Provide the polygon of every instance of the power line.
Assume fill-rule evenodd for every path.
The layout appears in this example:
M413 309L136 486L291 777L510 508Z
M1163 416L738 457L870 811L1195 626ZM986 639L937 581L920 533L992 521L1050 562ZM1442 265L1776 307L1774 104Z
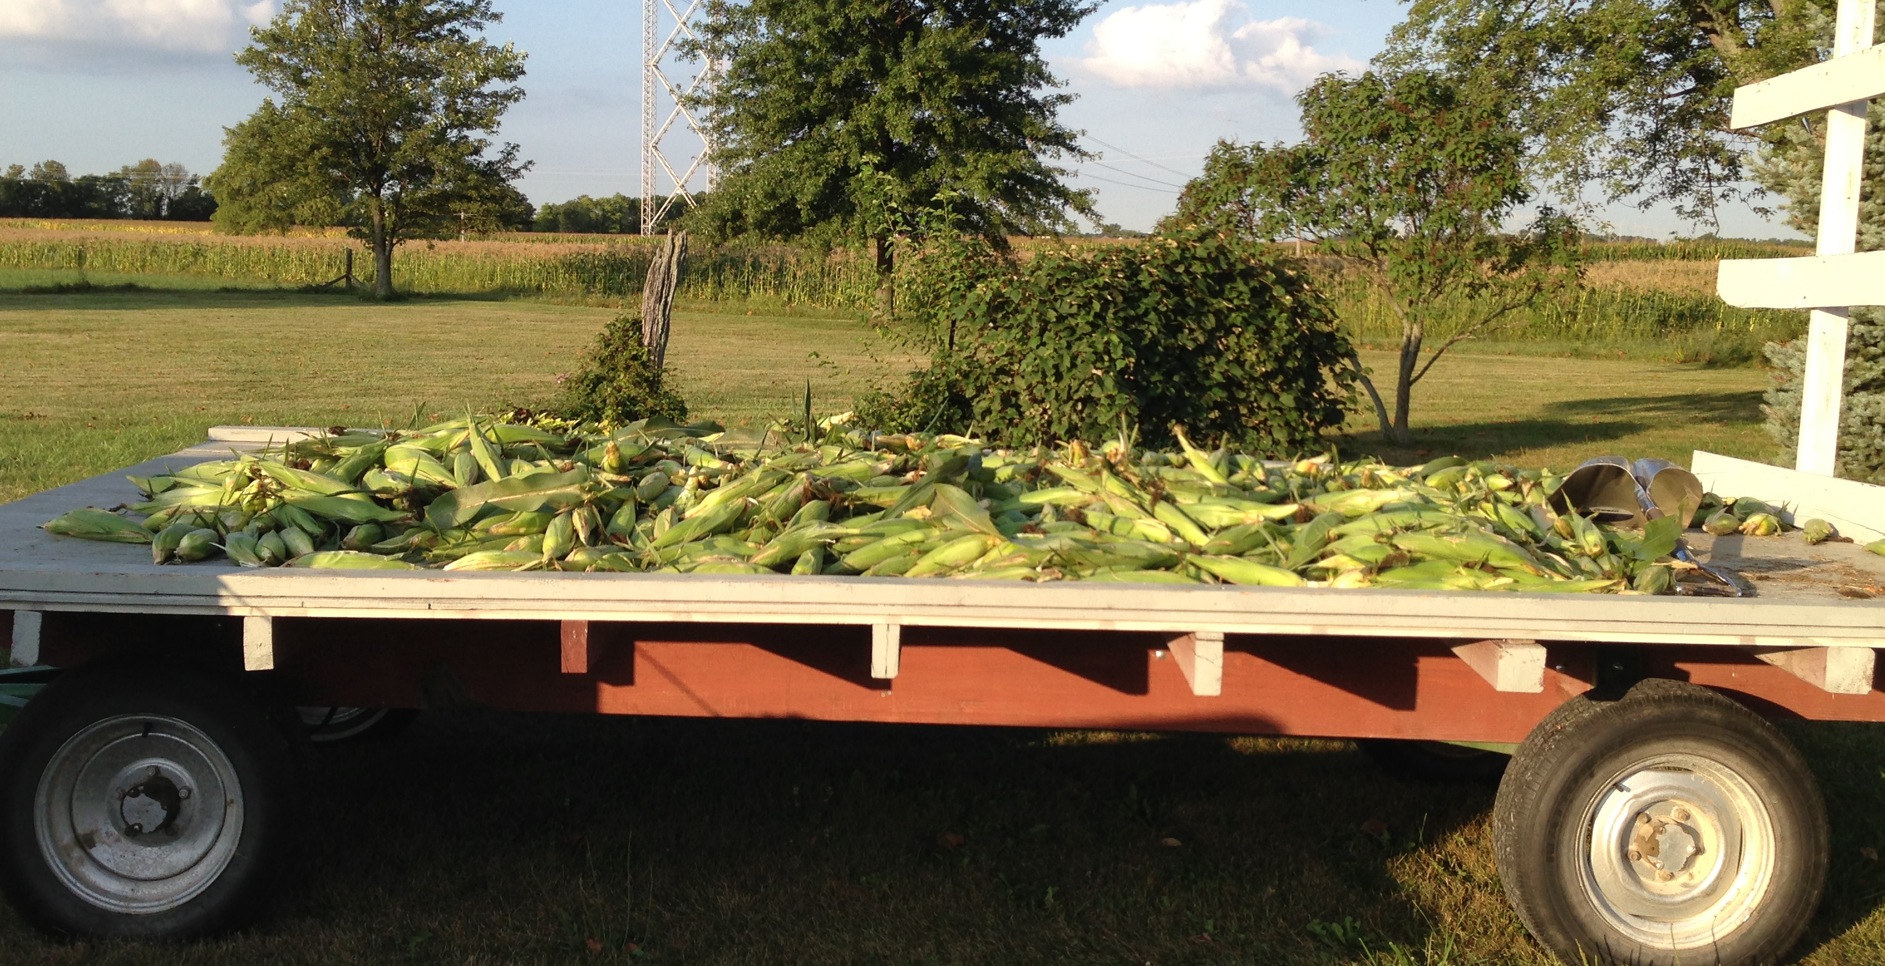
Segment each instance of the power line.
M1111 184L1166 194L1175 194L1180 193L1172 189L1148 186L1106 178L1101 176L1084 173L1080 173L1076 176L1087 179Z
M1094 160L1090 162L1116 172L1164 187L1183 191L1184 185L1167 182L1118 167L1103 161Z
M1152 166L1187 179L1189 180L1193 175L1136 155L1131 152L1086 134L1087 139L1100 146L1117 152L1129 158Z

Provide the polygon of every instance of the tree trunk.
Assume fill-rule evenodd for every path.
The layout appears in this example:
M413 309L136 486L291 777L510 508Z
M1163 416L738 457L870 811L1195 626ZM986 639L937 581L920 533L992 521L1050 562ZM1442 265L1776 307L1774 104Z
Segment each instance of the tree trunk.
M657 371L664 367L666 350L669 340L672 303L676 292L687 250L687 233L669 231L663 245L655 251L647 273L642 294L642 343L648 348L650 359Z
M1348 357L1348 362L1371 401L1376 415L1380 431L1384 437L1392 437L1392 425L1384 401L1361 364L1357 353L1351 351Z
M393 296L392 275L392 241L387 230L384 204L377 203L372 206L371 237L375 269L374 298L387 301Z
M876 314L879 319L887 321L895 317L894 255L891 238L887 236L879 236L873 239L876 269L878 277L878 283L875 294Z
M1404 326L1403 339L1399 355L1396 385L1396 397L1393 425L1388 435L1393 442L1400 445L1411 445L1414 441L1409 425L1409 415L1414 374L1418 365L1423 337L1423 327L1418 323L1411 322Z

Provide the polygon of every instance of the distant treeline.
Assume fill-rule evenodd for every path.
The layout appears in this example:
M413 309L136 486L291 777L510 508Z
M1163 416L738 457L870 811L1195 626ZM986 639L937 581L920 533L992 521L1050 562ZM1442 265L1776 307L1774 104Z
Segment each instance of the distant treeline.
M538 233L591 234L640 234L642 229L642 198L617 194L597 199L585 194L566 202L545 204L535 210L531 228ZM662 225L678 225L677 219L689 210L685 202L679 202L669 208L661 220ZM655 202L657 209L668 202L666 197L656 195ZM702 192L694 194L695 202L703 201L706 195Z
M200 178L178 164L146 159L108 174L72 176L64 164L53 160L42 161L29 168L14 163L0 173L0 217L208 221L216 208L216 201L201 187Z

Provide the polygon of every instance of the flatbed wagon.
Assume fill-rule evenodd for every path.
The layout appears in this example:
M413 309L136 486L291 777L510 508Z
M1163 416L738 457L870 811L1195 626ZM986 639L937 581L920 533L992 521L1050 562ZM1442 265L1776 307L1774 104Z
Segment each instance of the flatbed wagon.
M56 932L169 938L227 927L252 914L293 825L295 708L479 707L662 716L741 717L1292 735L1516 746L1493 813L1494 843L1505 889L1532 933L1559 955L1631 962L1768 962L1794 942L1819 898L1828 859L1826 813L1804 763L1768 719L1885 721L1876 653L1885 643L1885 560L1848 544L1690 534L1699 556L1750 576L1759 593L1736 598L1057 583L847 577L343 571L152 565L145 548L55 538L38 525L74 506L114 506L128 495L122 473L156 473L279 438L279 432L233 429L171 456L0 506L0 628L10 632L13 662L67 668L0 737L0 884L27 919Z

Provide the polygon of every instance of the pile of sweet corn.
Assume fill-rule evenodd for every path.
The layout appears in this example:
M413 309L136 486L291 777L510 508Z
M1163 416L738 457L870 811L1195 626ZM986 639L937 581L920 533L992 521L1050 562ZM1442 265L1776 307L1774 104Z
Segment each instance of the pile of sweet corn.
M117 509L78 509L46 524L47 530L76 537L150 544L154 563L193 562L220 556L241 565L346 568L804 574L1259 585L1662 593L1670 591L1686 565L1671 559L1680 532L1673 519L1628 532L1549 508L1558 475L1448 457L1415 468L1318 460L1278 464L1222 449L1206 453L1182 437L1180 452L1142 451L1123 441L1027 451L991 449L964 437L827 432L821 442L743 450L722 442L718 427L643 421L607 433L564 431L486 417L467 417L412 431L334 431L133 481L143 498ZM1781 529L1771 507L1737 499L1708 515L1706 526L1759 534Z

